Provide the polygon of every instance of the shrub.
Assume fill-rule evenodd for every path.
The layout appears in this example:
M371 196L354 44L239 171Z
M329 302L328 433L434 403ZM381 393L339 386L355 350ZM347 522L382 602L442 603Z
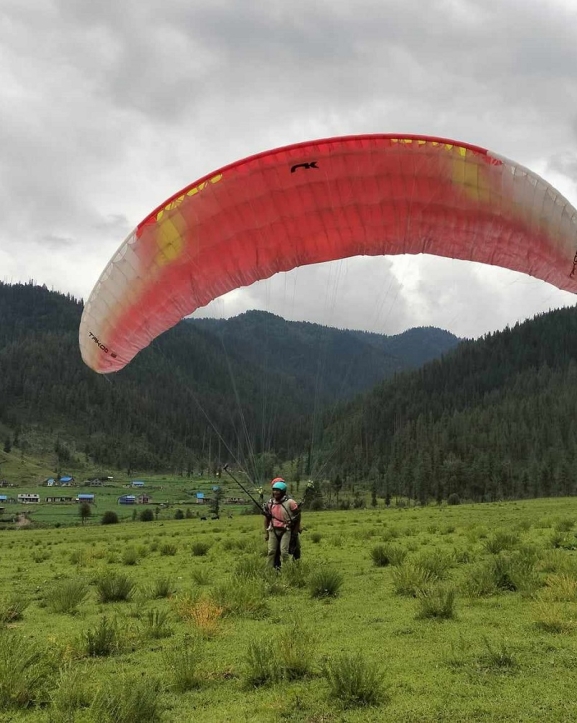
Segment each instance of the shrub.
M119 524L119 519L117 513L111 510L105 511L103 515L101 520L101 524L105 525L114 524Z
M184 514L182 510L181 509L177 509L175 512L174 517L175 520L180 520L184 519Z
M328 680L331 698L336 699L345 707L356 707L377 705L385 700L382 676L375 664L366 660L360 653L353 654L345 653L326 662L323 668L323 675Z
M99 601L103 603L123 601L129 600L134 592L135 584L131 579L122 573L109 572L104 574L96 580L96 585Z
M455 590L451 587L442 587L428 587L418 592L417 597L419 605L419 610L417 614L417 618L426 619L430 618L439 619L451 619L455 617Z
M311 534L310 539L312 543L317 544L321 542L322 536L319 532L315 532Z
M343 582L343 576L339 571L331 568L323 567L312 572L309 577L308 584L309 590L311 597L318 598L337 597Z
M402 548L396 545L386 544L381 544L372 548L371 555L374 565L380 567L391 565L398 565L402 563L406 555L406 551Z
M451 506L457 505L461 505L461 500L459 495L456 493L451 493L448 498L447 500L447 504Z
M154 520L154 513L152 509L148 508L146 508L140 512L139 519L143 522L149 522Z
M210 548L210 544L202 541L196 541L192 545L191 551L192 555L197 557L206 556Z
M166 650L163 654L164 662L171 676L172 682L172 686L176 692L183 693L199 687L201 681L198 674L198 670L204 656L204 649L199 638L189 636L179 645Z
M14 631L6 630L0 630L0 710L7 710L13 708L26 708L33 704L44 702L46 695L46 684L52 674L55 663L48 654L37 646L34 642Z
M88 594L88 585L82 578L74 578L72 579L58 581L47 594L46 599L47 607L54 612L73 614L77 612L77 607L81 604Z
M160 723L163 711L161 703L161 686L159 680L148 675L144 677L139 674L125 674L111 678L99 689L91 709L94 719L102 723Z
M82 632L80 637L82 646L85 654L91 657L105 657L113 654L118 651L120 644L120 637L118 627L116 621L109 621L106 616L103 616L97 625Z

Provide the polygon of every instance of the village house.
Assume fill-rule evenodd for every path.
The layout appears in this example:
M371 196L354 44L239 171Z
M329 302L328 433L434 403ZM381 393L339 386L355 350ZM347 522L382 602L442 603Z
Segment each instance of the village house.
M123 495L118 498L118 504L129 505L137 504L136 503L136 496L134 495Z
M95 504L95 494L82 493L77 496L75 501L79 503L84 503Z
M19 503L27 504L36 503L40 503L40 495L33 493L22 493L17 495L17 499Z

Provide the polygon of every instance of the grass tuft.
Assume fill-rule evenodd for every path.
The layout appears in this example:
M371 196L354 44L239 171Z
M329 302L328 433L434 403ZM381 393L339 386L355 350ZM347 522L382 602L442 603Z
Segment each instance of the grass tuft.
M434 582L434 575L428 570L412 562L407 562L395 568L392 572L393 588L396 594L406 596L417 597L420 592L425 589Z
M241 616L252 618L262 618L269 614L269 606L264 594L264 584L259 580L234 577L215 586L211 593L211 598L215 605L221 608L224 615Z
M134 582L127 576L121 573L111 572L106 572L96 579L96 586L99 601L103 603L126 601L131 599L135 588Z
M418 592L417 597L419 608L417 615L418 619L433 619L446 620L455 618L455 603L456 593L453 587L431 586Z
M13 593L12 595L0 600L0 625L7 625L22 620L24 612L31 602L25 597Z
M200 597L189 594L174 599L174 605L177 613L181 619L187 622L193 623L199 634L204 638L209 639L215 637L220 630L221 620L224 611L223 607L219 606L210 598L204 596Z
M80 636L81 644L84 653L90 657L106 657L115 654L120 649L120 636L118 626L116 621L111 621L104 615L100 620L93 628L89 628L82 632Z
M169 612L165 610L152 609L148 610L143 620L143 633L146 638L155 639L160 639L169 637L173 634L173 630L170 624L170 619Z
M270 640L268 637L260 641L250 640L244 660L245 665L244 676L244 680L247 687L258 687L270 683L275 682L281 679L281 673L278 659L273 655Z
M549 575L545 582L546 587L543 592L543 596L548 600L559 602L577 602L577 579L571 575L565 573Z
M200 586L204 586L210 584L211 579L211 575L207 569L201 567L197 567L192 570L191 575L192 580L196 585Z
M154 677L133 673L126 673L111 677L98 691L91 709L94 719L102 723L160 723L163 711L160 681Z
M190 690L197 688L201 685L201 679L199 675L199 669L204 657L204 647L200 638L188 636L178 645L164 651L163 655L164 663L169 672L171 679L171 686L177 693L184 693Z
M437 550L421 552L415 560L415 565L420 568L429 573L433 579L442 580L446 578L448 571L453 564L453 559L451 555Z
M51 707L49 713L49 723L75 723L79 718L79 712L89 708L94 696L92 689L93 683L89 679L85 670L76 664L67 664L59 673L55 688L50 692Z
M78 578L71 578L73 579L62 580L55 583L46 596L46 605L51 611L56 613L75 614L79 605L82 603L88 594L88 585L85 580Z
M170 598L175 592L172 580L169 576L165 575L158 578L153 583L150 594L153 599Z
M122 563L127 566L134 566L138 564L139 560L139 554L136 548L132 547L126 547L122 553Z
M175 556L177 552L177 545L173 543L165 543L159 547L160 555L165 556Z
M43 703L46 698L46 685L54 669L54 662L48 654L40 648L31 640L25 637L18 632L4 629L0 631L0 710L4 711L15 708L27 708L35 704Z
M380 567L384 567L389 565L396 566L402 564L407 554L405 550L397 545L389 544L381 544L372 548L371 553L371 557L375 566Z
M485 635L483 639L486 651L477 658L478 664L482 669L497 672L514 672L519 666L517 658L506 641L500 641L498 645L493 645Z
M489 535L483 542L483 546L486 551L492 554L497 554L506 550L511 550L518 546L519 542L519 534L505 530L496 530L493 534Z
M324 598L337 597L344 581L343 575L338 570L326 567L315 569L309 576L308 586L311 597L316 598Z
M202 541L197 541L192 544L191 551L192 555L196 557L201 557L206 556L210 548L210 544Z
M349 708L380 705L386 698L383 682L383 678L378 668L373 662L369 661L360 654L345 653L326 662L323 668L323 674L329 684L330 698L338 700L345 708Z

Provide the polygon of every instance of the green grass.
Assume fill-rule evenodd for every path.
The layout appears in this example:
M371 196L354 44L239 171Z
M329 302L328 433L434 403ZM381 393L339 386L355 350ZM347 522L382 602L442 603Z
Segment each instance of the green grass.
M276 574L264 568L262 521L258 516L224 516L219 520L173 519L173 510L148 524L124 520L117 525L100 525L100 514L85 526L0 531L0 669L7 677L0 694L3 715L18 723L32 721L161 720L165 723L197 719L212 723L229 720L274 721L401 721L497 721L570 720L577 641L574 607L577 600L577 567L574 549L550 546L554 533L573 536L572 520L577 519L577 498L492 504L306 513L304 523L324 532L319 545L303 536L303 559ZM203 546L207 554L193 556L192 549ZM135 550L138 564L126 565ZM338 533L342 546L331 544Z

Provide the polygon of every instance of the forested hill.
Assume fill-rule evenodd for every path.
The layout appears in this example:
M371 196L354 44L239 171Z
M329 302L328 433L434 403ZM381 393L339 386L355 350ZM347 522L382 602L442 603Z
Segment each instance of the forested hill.
M415 328L398 335L390 336L360 331L342 330L307 322L291 322L267 312L252 311L227 320L213 319L201 319L187 320L191 325L216 335L221 339L224 349L232 349L249 363L267 370L279 370L296 379L309 400L319 399L323 406L355 396L400 371L418 367L455 347L459 339L447 331L430 327Z
M577 310L563 308L473 342L464 342L441 359L429 363L417 372L402 374L342 409L337 420L326 426L318 464L337 479L371 478L376 486L391 494L400 494L423 500L430 498L445 499L453 493L476 500L577 493Z
M391 339L394 358L379 335L367 335L365 344L361 334L290 322L262 312L250 312L228 322L184 321L154 342L123 371L111 376L99 376L83 365L78 350L78 327L82 310L81 301L32 284L0 285L0 442L28 451L57 455L63 466L79 465L88 460L117 469L181 471L204 466L210 462L243 455L247 445L256 451L273 452L283 459L298 454L307 446L311 411L328 406L337 398L345 399L396 371L415 364L413 335L422 338L423 359L446 351L459 341L451 335L434 329L412 330L406 350L401 336Z

